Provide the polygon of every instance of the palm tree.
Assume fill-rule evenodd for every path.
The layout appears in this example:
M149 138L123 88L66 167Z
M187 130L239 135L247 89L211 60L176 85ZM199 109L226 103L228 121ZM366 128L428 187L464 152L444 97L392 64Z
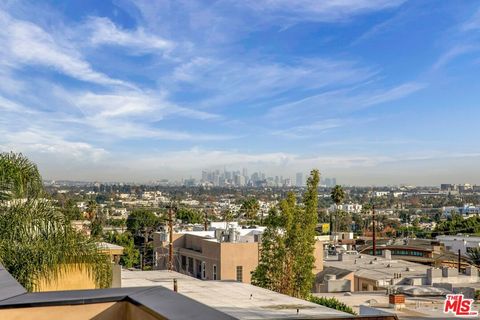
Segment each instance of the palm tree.
M469 251L467 254L470 259L471 259L472 263L478 267L480 266L480 248L472 248L474 249L470 250Z
M43 191L42 180L36 165L24 156L21 154L12 153L0 153L0 200L6 200L24 198L33 198L39 196Z
M338 209L338 205L340 205L343 201L345 198L345 193L343 189L340 185L336 185L331 191L331 198L335 204L336 205L335 212L335 225L337 225ZM330 223L330 231L332 228L332 223ZM332 220L330 214L330 221Z
M252 221L256 220L258 212L260 208L258 201L258 200L252 197L252 198L247 199L242 203L241 210L244 214L244 215L247 219L248 220Z
M0 263L29 291L39 290L39 284L42 280L53 281L64 272L66 266L85 268L98 287L109 287L111 280L111 270L109 257L99 251L95 241L74 230L69 221L48 199L40 197L43 193L42 181L36 165L20 154L8 153L0 153L0 193L3 197L0 201Z

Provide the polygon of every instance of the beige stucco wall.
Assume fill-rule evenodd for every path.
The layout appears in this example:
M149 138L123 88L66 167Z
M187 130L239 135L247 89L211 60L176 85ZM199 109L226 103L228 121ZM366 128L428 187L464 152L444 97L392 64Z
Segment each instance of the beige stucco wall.
M371 280L363 278L357 277L355 275L354 281L354 285L355 291L373 291L377 289L376 286L376 281Z
M37 290L35 291L49 291L68 290L91 289L95 289L96 287L95 282L92 277L88 274L87 270L84 266L80 265L68 265L70 266L65 266L64 270L60 273L57 279L45 279L47 278L40 279Z
M231 243L223 242L220 251L221 256L220 269L220 280L236 280L236 266L243 266L243 282L247 283L251 283L251 272L257 267L259 256L258 243Z
M216 265L217 269L217 280L237 280L236 270L237 266L243 266L242 280L247 283L251 283L251 272L258 266L259 252L259 246L257 242L239 243L224 242L220 243L199 236L188 234L173 234L173 242L175 255L174 259L175 265L175 271L196 277L197 273L198 263L204 260L206 268L206 280L213 280L213 266ZM161 241L159 235L154 236L154 249L157 253L158 257L158 269L166 269L168 258L168 242ZM314 248L315 263L313 271L315 274L323 270L323 242L317 241ZM192 274L181 268L181 256L190 257L194 259L194 269Z
M52 319L65 320L85 320L89 319L100 320L134 320L138 319L147 320L157 320L162 318L153 315L139 307L127 302L111 302L107 303L100 303L80 305L55 306L43 307L16 308L8 309L0 309L0 319L17 320L48 320Z
M323 247L324 243L320 241L316 241L315 244L314 250L315 264L313 272L315 274L322 271L323 269L323 265L324 251Z

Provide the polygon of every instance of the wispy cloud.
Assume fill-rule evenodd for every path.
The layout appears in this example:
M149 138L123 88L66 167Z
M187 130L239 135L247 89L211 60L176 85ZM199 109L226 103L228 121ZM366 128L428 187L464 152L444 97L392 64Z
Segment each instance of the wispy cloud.
M479 30L480 28L480 9L478 9L474 15L461 25L461 30L466 31Z
M45 128L37 127L32 127L21 131L1 130L2 136L0 146L0 150L4 152L15 150L20 150L23 152L31 154L41 154L56 157L60 157L65 161L69 160L82 161L99 161L105 158L108 153L105 149L97 147L85 142L72 140L67 140L55 133L46 131Z
M333 0L325 0L321 1L311 0L299 0L295 1L283 0L249 0L242 3L264 14L266 13L277 19L281 19L289 21L308 21L333 22L344 21L358 15L376 12L397 7L404 3L406 0L345 0L341 1Z
M271 108L267 116L273 118L284 117L288 114L300 114L307 116L319 115L323 112L333 109L340 113L344 112L357 110L363 108L393 101L406 97L426 87L424 83L409 82L387 89L373 90L365 91L357 92L356 90L346 89L330 91L278 106Z
M256 61L246 61L242 62L229 60L218 60L203 58L197 58L179 66L174 70L173 79L178 82L180 86L189 86L194 82L196 90L201 90L206 97L195 105L205 107L214 107L251 102L259 103L266 98L270 98L291 92L298 94L323 88L343 86L360 82L371 78L376 74L376 70L357 65L355 62L329 59L305 59L283 63L276 63ZM165 81L171 81L168 76Z
M480 50L480 47L476 45L470 44L458 44L460 45L455 45L441 55L437 60L433 66L433 70L439 69L445 66L453 60L461 56L475 51Z
M80 53L77 51L66 42L61 43L40 27L30 22L12 18L6 12L0 11L0 39L3 45L0 55L3 61L2 65L13 68L21 68L27 65L35 65L42 66L54 69L59 72L80 80L105 85L129 85L122 80L114 79L102 73L95 71L88 62L84 60Z
M110 19L102 17L90 17L87 21L85 26L91 33L90 42L94 45L101 45L105 44L130 47L132 52L161 52L172 49L175 45L172 41L161 38L144 30L144 28L140 27L134 30L127 30L117 27Z
M295 126L287 129L277 130L270 133L273 135L282 136L288 138L303 138L310 137L319 133L332 129L342 127L348 124L352 119L326 119L328 120L317 121L313 123L307 125Z

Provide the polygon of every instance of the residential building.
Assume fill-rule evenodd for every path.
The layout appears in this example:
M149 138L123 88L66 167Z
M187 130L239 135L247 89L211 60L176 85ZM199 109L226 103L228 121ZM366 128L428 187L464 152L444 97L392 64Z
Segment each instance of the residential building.
M180 231L173 233L173 270L204 280L231 280L248 283L251 281L251 273L257 267L259 260L259 243L265 227L259 227L252 229L246 229L229 225L228 229L218 228L211 231ZM167 269L169 261L169 237L168 232L155 232L154 237L154 250L156 257L156 269ZM323 242L317 241L315 247L315 266L313 271L318 274L323 268Z
M446 250L457 254L460 250L461 255L467 256L470 251L474 249L480 249L480 237L465 235L441 235L436 237L437 241L438 241L444 245Z
M329 257L324 261L324 270L317 275L315 288L316 292L336 292L373 291L389 289L402 290L409 290L412 286L421 290L433 287L442 288L451 292L461 292L472 298L480 286L480 280L477 269L472 266L467 267L464 274L459 273L458 269L445 267L441 268L436 268L403 260L392 259L390 250L385 250L383 257L361 254L343 253L337 256Z

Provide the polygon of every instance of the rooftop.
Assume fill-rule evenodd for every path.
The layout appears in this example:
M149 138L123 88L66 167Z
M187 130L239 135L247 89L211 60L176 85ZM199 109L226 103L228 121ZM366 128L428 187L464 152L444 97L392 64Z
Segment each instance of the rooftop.
M385 280L393 278L395 274L400 274L404 277L426 276L425 275L428 269L432 267L420 264L403 260L388 259L378 256L373 256L365 254L361 254L357 255L352 255L340 262L338 256L331 256L326 258L324 262L324 267L334 267L347 270L354 271L356 276L376 280Z
M444 297L414 297L406 296L405 307L404 309L395 311L388 306L388 296L385 291L376 291L372 292L357 292L345 294L346 293L328 293L314 294L318 296L334 297L353 308L358 313L361 315L360 310L360 305L368 306L389 313L395 313L399 319L406 319L410 320L421 319L457 319L459 318L452 315L448 316L443 312ZM478 310L478 305L474 306L474 310Z
M229 281L203 281L172 271L161 270L157 271L136 271L122 270L122 287L151 286L162 286L173 290L173 278L178 280L178 292L194 300L239 319L296 319L300 318L315 319L347 318L351 315L309 302L244 283ZM297 315L297 308L300 313Z

